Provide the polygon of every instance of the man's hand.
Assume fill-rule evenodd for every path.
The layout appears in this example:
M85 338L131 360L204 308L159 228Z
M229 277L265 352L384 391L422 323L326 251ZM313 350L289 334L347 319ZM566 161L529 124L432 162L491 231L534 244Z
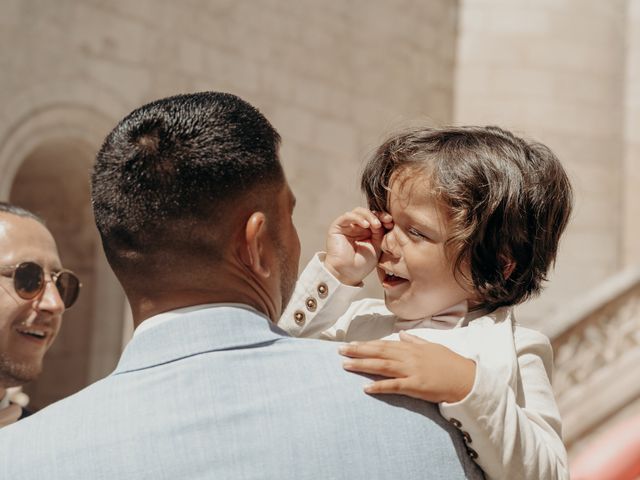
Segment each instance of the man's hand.
M17 405L12 404L5 408L0 410L0 428L11 424L17 421L20 417L22 412L21 408Z
M401 332L400 336L401 342L389 341L353 342L340 347L340 353L350 358L346 360L343 365L346 370L389 377L389 379L380 380L366 386L365 391L372 394L400 394L436 403L444 402L453 403L464 399L472 389L475 380L476 366L474 361L459 355L444 346Z
M359 285L362 281L376 266L381 253L380 247L385 231L393 227L392 218L388 213L375 213L365 208L359 207L338 217L330 226L327 236L325 266L341 283L354 286Z

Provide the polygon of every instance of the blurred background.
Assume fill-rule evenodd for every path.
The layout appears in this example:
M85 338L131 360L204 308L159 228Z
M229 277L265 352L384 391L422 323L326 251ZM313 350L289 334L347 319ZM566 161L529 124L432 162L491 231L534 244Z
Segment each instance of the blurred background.
M126 301L102 255L90 208L88 178L94 155L108 131L131 109L156 98L184 92L217 90L235 93L261 109L283 136L281 156L290 183L299 201L295 217L303 247L301 266L323 245L326 227L335 216L362 202L357 180L364 161L390 131L417 121L433 124L496 124L547 144L557 153L571 176L576 194L576 208L555 268L543 296L517 309L520 322L549 334L556 353L555 387L564 419L564 437L574 459L607 429L640 414L640 240L640 4L640 0L245 0L0 0L0 100L0 196L42 214L59 242L63 263L81 276L85 286L78 304L65 315L63 331L47 356L44 375L26 389L33 408L40 408L110 373L132 331ZM367 293L380 294L374 281L368 282Z

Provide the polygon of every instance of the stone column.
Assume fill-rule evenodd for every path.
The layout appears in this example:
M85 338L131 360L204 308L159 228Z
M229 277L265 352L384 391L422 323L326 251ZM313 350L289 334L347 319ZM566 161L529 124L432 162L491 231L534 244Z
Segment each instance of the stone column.
M624 168L623 229L624 233L623 244L623 263L627 266L635 265L640 267L640 0L629 0L627 42L626 103L625 129L626 139L625 145Z

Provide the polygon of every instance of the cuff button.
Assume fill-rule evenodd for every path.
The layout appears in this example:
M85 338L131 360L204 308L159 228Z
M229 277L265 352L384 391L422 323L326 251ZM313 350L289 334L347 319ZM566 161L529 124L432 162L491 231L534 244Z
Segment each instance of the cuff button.
M297 310L294 314L294 319L295 323L299 326L303 326L305 322L305 315L303 311Z
M468 444L472 443L472 439L469 433L465 431L462 431L463 440Z
M468 447L467 452L470 458L474 459L474 460L478 458L478 453L474 450Z
M305 304L308 311L313 312L316 310L317 304L317 302L314 297L310 297L306 299Z
M324 283L320 283L317 287L318 296L321 298L326 298L328 295L329 291L328 286Z
M462 425L460 421L452 417L452 418L449 419L449 422L455 427L459 429L463 426Z

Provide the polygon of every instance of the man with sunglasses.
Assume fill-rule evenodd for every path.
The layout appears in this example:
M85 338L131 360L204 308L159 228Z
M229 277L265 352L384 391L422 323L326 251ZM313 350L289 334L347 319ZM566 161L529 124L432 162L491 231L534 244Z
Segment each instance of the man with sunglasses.
M0 431L0 452L12 460L0 463L0 479L88 480L103 479L169 480L180 479L404 479L481 477L458 431L441 417L434 405L403 397L373 398L362 391L369 378L344 371L335 343L293 338L275 325L288 301L296 280L301 245L291 218L295 202L279 160L280 136L260 112L234 95L208 92L164 98L133 111L110 132L97 156L92 179L92 199L95 218L108 261L123 286L132 309L135 331L113 374L29 418Z
M41 219L34 214L20 207L0 201L0 428L28 415L27 411L10 402L8 389L25 384L37 378L42 369L43 357L54 341L60 328L63 312L75 302L81 285L74 273L62 269L55 241Z

